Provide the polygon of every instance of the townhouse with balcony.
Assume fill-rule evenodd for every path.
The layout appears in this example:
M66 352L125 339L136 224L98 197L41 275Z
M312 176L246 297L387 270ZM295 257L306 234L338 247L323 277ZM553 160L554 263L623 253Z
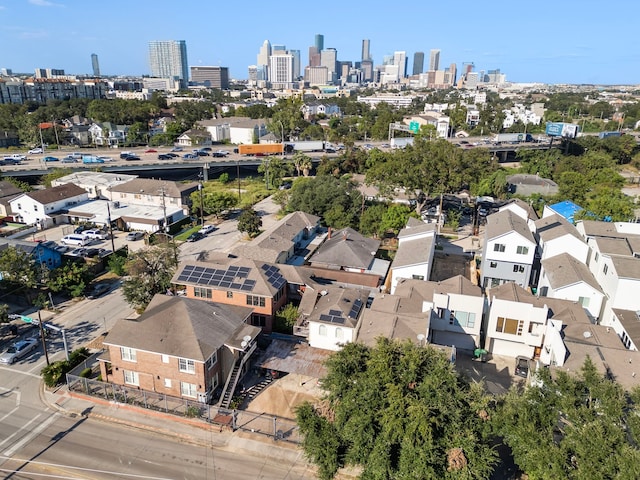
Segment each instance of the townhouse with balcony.
M420 281L412 279L401 279L394 292L398 296L408 298L417 296L422 299L421 312L430 312L429 329L428 335L431 343L439 345L454 346L460 349L472 351L479 347L481 343L481 333L483 329L483 321L486 308L486 299L481 289L465 277L459 275L440 282Z
M540 258L543 260L565 253L567 253L583 264L587 263L589 256L589 247L582 237L577 229L562 216L554 214L535 221L534 226L535 237L537 237L540 251Z
M135 319L120 319L104 339L106 351L99 359L103 381L204 403L211 403L217 388L222 388L221 401L231 395L248 364L249 359L256 348L256 339L261 329L247 324L246 321L252 312L252 308L205 302L174 296L156 295L141 316Z
M434 257L436 238L436 224L428 224L419 219L410 217L405 228L398 233L398 248L390 268L390 274L387 278L390 285L389 291L393 294L400 279L413 279L429 281Z
M24 223L28 225L35 225L40 229L44 229L62 223L67 223L65 212L72 207L88 200L88 194L84 189L73 184L67 184L40 190L36 190L24 193L15 197L9 201L12 213L16 221Z
M536 279L537 271L533 269L537 244L525 220L510 210L506 210L487 216L486 222L481 274L481 285L485 288L495 287L507 282L515 282L524 288L528 287L532 278Z
M239 258L220 258L205 262L185 262L180 264L172 280L173 284L180 288L184 288L184 294L188 298L228 305L245 306L253 309L248 321L252 325L262 328L267 334L272 331L274 315L287 302L287 281L277 265L259 261Z
M542 350L544 335L550 315L549 308L543 299L539 299L525 290L514 282L508 282L490 289L488 293L489 309L486 332L485 349L495 355L514 357L521 355L530 358L538 358Z

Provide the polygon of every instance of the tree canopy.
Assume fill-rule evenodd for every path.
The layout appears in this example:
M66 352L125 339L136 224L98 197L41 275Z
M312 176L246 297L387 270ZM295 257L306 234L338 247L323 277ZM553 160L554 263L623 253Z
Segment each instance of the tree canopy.
M171 280L177 266L177 254L175 245L169 244L162 244L149 247L130 253L124 268L128 276L123 283L123 294L128 303L138 310L144 310L155 294L166 293L171 286Z
M320 479L332 479L340 466L348 465L361 466L363 479L399 479L404 478L437 479L455 478L466 479L488 479L496 460L496 455L486 439L489 430L488 398L477 384L470 385L461 378L445 354L430 347L419 347L409 341L402 343L380 338L374 348L350 343L327 359L327 376L322 381L327 394L323 402L316 405L304 403L297 410L297 420L302 434L305 453L318 466Z
M537 385L522 390L514 386L500 402L493 422L497 433L511 449L516 464L532 479L575 479L610 478L631 479L640 478L640 450L637 445L640 440L640 411L637 402L640 397L640 389L626 395L621 386L598 372L592 360L588 357L578 374L559 371L552 377L546 369L539 370Z

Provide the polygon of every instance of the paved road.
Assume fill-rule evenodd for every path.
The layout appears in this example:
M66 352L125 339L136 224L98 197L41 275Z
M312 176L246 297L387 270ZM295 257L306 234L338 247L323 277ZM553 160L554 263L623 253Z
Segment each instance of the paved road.
M215 431L211 433L211 448L184 443L145 431L95 421L90 418L68 418L56 414L50 422L29 425L32 432L38 431L38 436L18 448L6 450L0 453L0 474L3 478L16 480L42 478L47 474L56 478L125 479L129 478L161 480L186 479L201 480L205 479L230 480L250 478L272 480L316 478L306 467L302 454L292 461L281 458L258 457L242 452L231 452L215 447Z

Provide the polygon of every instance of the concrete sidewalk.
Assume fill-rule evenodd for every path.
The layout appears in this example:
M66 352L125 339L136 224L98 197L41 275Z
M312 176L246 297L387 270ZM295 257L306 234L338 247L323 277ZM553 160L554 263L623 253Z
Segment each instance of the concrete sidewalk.
M65 386L50 390L41 383L40 397L44 404L68 417L81 417L142 430L172 438L180 442L219 449L231 452L243 452L262 458L274 458L311 469L315 468L304 457L302 449L291 443L275 440L271 437L240 431L234 432L227 428L212 424L196 419L183 418L175 415L139 408L134 406L69 392Z

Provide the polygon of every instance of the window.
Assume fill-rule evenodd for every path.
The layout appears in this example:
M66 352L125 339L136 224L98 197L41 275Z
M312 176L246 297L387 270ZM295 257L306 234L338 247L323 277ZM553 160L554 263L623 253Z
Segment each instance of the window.
M251 319L251 323L253 326L264 327L266 326L266 316L264 315L256 314L252 314Z
M136 350L126 347L121 347L121 356L122 360L133 362L137 362Z
M139 377L138 373L133 371L123 370L125 384L133 385L138 386L139 384Z
M141 195L139 194L134 194L134 198L137 199L141 199Z
M518 273L523 273L525 270L524 266L520 265L514 265L513 270L513 272Z
M497 262L495 262L491 261L489 266L491 267L489 268L496 268L497 266Z
M335 337L339 339L343 339L344 335L342 328L337 327L335 331Z
M193 360L181 358L179 360L179 369L181 372L190 373L195 373L195 364L194 360Z
M252 306L257 306L264 307L265 305L265 299L266 298L257 296L247 295L246 300L246 304Z
M456 319L455 312L456 311L451 311L449 317L449 324L452 325L454 324Z
M21 210L21 205L19 202L17 205L18 210Z
M528 254L528 247L524 246L517 246L516 254L522 254L524 255Z
M36 205L34 205L34 211L38 211L38 206Z
M194 398L197 397L197 389L195 384L188 383L184 382L181 382L181 393L183 396L192 397Z
M213 352L215 353L207 360L206 365L207 369L211 369L217 362L217 352Z
M494 251L499 252L505 252L505 246L504 244L500 244L496 243L495 245L494 243Z
M523 320L519 320L511 319L503 317L497 317L496 332L505 333L515 335L522 335L522 333L524 322Z
M207 288L198 287L194 287L194 296L197 298L202 298L211 299L212 297L212 293L211 289Z
M227 291L226 293L226 297L229 298L233 298L233 292L231 291Z
M169 356L164 354L161 355L162 359L162 363L169 363Z
M579 297L578 301L582 306L584 308L588 308L590 303L590 298L588 297Z
M461 311L457 311L455 314L455 318L458 324L462 327L470 328L474 328L475 324L475 313Z
M319 335L326 336L327 334L327 327L325 325L321 324L319 327Z
M437 310L437 316L442 319L444 318L444 315L445 309L438 307Z
M171 388L172 386L172 380L168 378L165 378L164 381L164 387L167 388Z
M424 281L424 276L422 275L412 275L412 279L420 280Z
M608 266L606 263L603 268L603 273L606 275L608 271Z
M600 253L596 252L595 253L594 261L597 263L599 258L599 254Z

